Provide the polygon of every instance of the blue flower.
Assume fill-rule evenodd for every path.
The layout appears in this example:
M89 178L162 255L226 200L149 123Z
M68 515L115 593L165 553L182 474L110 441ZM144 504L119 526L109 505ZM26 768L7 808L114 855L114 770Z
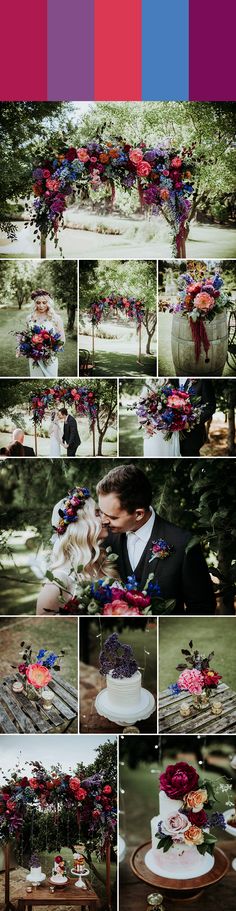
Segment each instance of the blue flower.
M168 686L168 688L170 691L172 695L177 696L181 691L178 685L178 683L173 683Z
M44 656L45 655L47 650L45 649L40 649L37 656L36 657L36 661L40 661Z

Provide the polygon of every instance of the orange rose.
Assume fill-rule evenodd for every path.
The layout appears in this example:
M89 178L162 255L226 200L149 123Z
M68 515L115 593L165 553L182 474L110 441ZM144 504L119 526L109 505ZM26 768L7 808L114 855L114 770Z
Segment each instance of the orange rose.
M87 162L89 159L89 155L86 149L84 148L79 148L77 151L77 155L78 159L82 162Z
M194 302L194 307L199 310L205 312L210 310L214 307L215 303L214 297L205 292L202 292L196 295Z
M110 157L115 159L119 157L119 153L117 149L111 149L109 155L110 153Z
M109 155L108 154L103 152L99 156L99 160L103 163L108 163L109 159Z
M188 828L186 832L183 833L185 843L191 845L201 845L204 841L204 836L202 830L198 827L193 825Z
M129 156L130 161L135 165L139 165L143 158L143 152L139 149L135 149L132 151L130 151Z
M185 800L185 806L191 809L196 810L196 812L200 811L203 807L204 803L208 802L208 795L206 789L200 789L195 791L191 791L186 795Z
M167 200L169 197L169 192L168 188L162 188L160 191L160 196L163 200Z

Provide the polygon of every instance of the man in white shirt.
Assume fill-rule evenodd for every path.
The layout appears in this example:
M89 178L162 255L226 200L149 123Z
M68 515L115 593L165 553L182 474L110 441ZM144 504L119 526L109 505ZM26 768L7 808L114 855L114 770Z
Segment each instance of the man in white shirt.
M167 600L172 599L176 601L175 613L180 614L185 611L190 614L209 614L215 612L215 598L209 572L199 544L195 545L186 552L186 547L192 536L191 532L174 525L157 514L152 507L152 490L148 477L138 465L128 463L114 468L97 484L97 490L103 527L107 529L108 536L104 544L111 547L112 552L118 555L117 567L121 580L126 584L128 576L134 574L141 591L151 572L154 576L153 581L160 585L161 597ZM159 543L163 556L158 556L158 549L153 546Z

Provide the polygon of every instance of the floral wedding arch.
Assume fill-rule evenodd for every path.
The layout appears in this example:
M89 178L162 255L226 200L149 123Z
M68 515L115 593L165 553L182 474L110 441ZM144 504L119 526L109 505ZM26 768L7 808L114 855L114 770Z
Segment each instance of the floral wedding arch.
M88 196L90 188L96 191L103 187L110 191L111 209L114 203L116 187L121 186L130 193L135 186L138 190L141 209L151 211L155 214L162 212L169 224L172 232L174 256L185 257L186 225L191 206L191 197L193 193L194 159L194 147L178 149L169 145L166 140L152 147L141 141L137 147L121 139L113 140L95 139L78 148L70 147L43 159L36 164L33 171L33 191L35 197L31 222L35 229L35 233L41 238L41 256L46 256L46 240L48 236L57 243L57 234L59 227L63 225L63 216L69 200L75 194L76 188L80 197Z
M101 297L93 301L89 307L88 314L92 324L92 355L94 361L95 345L95 329L99 324L106 313L123 313L128 319L136 322L138 337L138 363L141 363L141 330L145 315L145 311L143 302L133 297L120 295L113 293L106 297Z
M115 843L116 833L116 802L114 790L106 781L105 773L96 773L89 778L80 780L77 774L66 774L59 769L54 769L49 772L38 761L30 763L32 769L31 774L27 775L18 768L0 787L0 841L5 849L5 894L6 908L12 908L9 898L10 853L9 849L12 841L19 841L27 814L32 814L45 812L54 814L56 831L59 812L63 809L74 818L79 841L83 840L89 851L94 850L100 859L106 858L106 881L108 894L110 889L110 848Z
M41 424L46 411L57 407L70 405L73 406L77 415L87 416L89 420L89 425L93 440L93 454L95 457L95 424L97 413L97 405L95 392L84 385L76 384L72 386L65 386L57 384L54 386L48 386L35 392L30 394L29 405L29 409L32 414L35 432L35 450L37 455L37 425Z

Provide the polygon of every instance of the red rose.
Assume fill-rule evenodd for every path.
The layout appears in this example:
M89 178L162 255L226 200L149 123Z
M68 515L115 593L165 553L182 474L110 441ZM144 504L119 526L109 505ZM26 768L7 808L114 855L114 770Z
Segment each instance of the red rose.
M26 672L26 667L27 667L25 663L23 663L18 665L18 670L21 675L25 676Z
M64 860L63 859L61 855L57 855L55 858L55 863L60 863Z
M7 809L11 811L14 811L16 808L16 802L13 800L9 799L7 802Z
M106 785L103 789L103 793L107 795L111 794L112 793L112 789L110 785Z
M167 766L165 772L160 774L160 784L161 788L170 798L177 799L181 798L190 791L196 789L198 785L199 776L195 769L186 762L180 762L173 765Z
M92 815L94 819L95 817L95 819L100 817L101 813L100 810L96 809L94 811L93 809Z
M65 159L71 162L77 157L77 150L74 148L72 147L71 146L65 154Z
M23 788L27 787L29 784L27 777L26 776L24 777L23 778L19 780L19 785Z
M198 812L194 812L190 810L186 813L191 824L201 828L207 824L208 820L207 814L204 809Z
M203 670L202 672L204 679L204 685L208 687L216 687L221 679L222 679L222 676L212 669L207 669L209 670Z
M39 785L38 780L35 778L31 778L33 779L29 779L29 785L33 790L37 790Z
M141 593L137 593L136 591L128 591L130 592L126 592L126 599L128 603L139 608L144 608L150 606L151 602L150 596L145 595Z
M71 778L69 782L69 786L72 791L75 792L80 788L80 779L75 776L76 777Z
M75 795L78 800L83 800L85 799L87 795L87 791L85 789L81 788L79 788L78 791L75 792Z

